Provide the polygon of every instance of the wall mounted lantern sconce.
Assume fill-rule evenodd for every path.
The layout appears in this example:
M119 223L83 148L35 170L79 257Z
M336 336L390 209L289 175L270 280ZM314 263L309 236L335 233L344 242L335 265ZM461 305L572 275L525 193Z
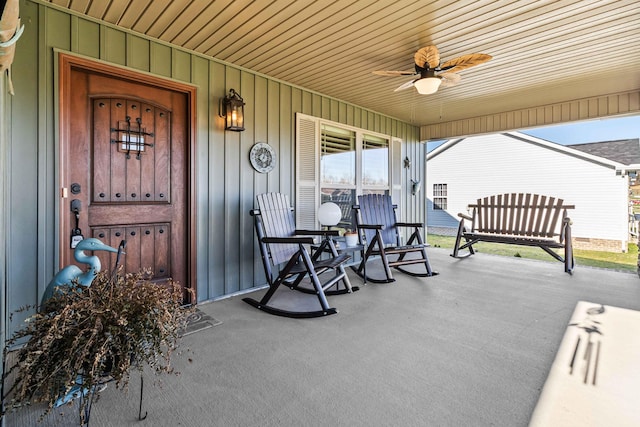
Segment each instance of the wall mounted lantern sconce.
M242 97L234 89L230 89L229 95L226 96L222 101L223 110L223 115L225 118L225 130L236 131L244 131L244 106L245 104Z

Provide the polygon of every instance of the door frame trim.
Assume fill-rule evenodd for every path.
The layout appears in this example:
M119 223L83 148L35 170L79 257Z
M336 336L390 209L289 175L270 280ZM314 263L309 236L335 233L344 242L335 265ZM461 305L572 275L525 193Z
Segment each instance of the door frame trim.
M71 79L71 68L111 76L139 84L143 84L182 93L187 97L188 138L187 163L187 187L186 217L188 233L186 261L187 283L183 285L191 290L191 294L187 295L188 303L195 303L197 299L197 288L196 284L197 260L196 226L197 222L196 195L197 173L196 169L197 89L194 85L166 78L101 61L81 57L64 52L58 52L58 67L59 77L58 81L59 111L58 119L59 149L58 163L59 171L58 175L59 183L59 200L64 199L63 191L70 185L67 173L69 165L65 163L67 158L66 154L70 148L69 128L64 125L70 123L69 110ZM71 231L69 225L70 212L66 203L59 203L58 211L59 215L58 225L59 229L57 234L59 255L67 250L68 242L63 236L69 236ZM58 260L59 268L63 268L61 255Z

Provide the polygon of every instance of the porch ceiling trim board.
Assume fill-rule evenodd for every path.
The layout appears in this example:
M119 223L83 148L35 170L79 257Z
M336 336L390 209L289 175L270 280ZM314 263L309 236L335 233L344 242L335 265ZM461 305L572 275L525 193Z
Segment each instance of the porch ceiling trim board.
M420 140L435 140L456 137L508 131L518 129L554 125L568 122L626 115L632 115L640 113L640 90L633 90L624 92L586 98L529 108L491 114L471 118L449 121L420 127Z

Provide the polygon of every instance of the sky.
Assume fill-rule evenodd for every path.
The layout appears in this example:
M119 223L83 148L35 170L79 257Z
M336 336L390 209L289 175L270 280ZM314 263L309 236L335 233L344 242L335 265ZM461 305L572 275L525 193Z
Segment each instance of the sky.
M557 125L520 130L520 132L549 141L563 145L567 145L583 143L608 141L624 139L640 138L640 116L630 116L624 117L583 121L570 124ZM446 141L434 141L427 143L427 151L431 151Z

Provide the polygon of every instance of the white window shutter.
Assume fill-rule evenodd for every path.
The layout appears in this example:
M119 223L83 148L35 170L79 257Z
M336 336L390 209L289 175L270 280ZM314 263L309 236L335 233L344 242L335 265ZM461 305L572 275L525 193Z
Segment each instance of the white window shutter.
M403 160L401 159L402 153L402 140L397 138L391 138L390 155L390 164L391 162L390 170L391 179L390 186L392 201L398 205L398 213L397 211L398 218L402 218L401 214L402 204L402 166Z
M317 214L319 194L319 170L318 166L319 160L318 146L319 132L319 121L315 118L298 113L296 117L296 196L295 203L296 225L297 229L317 229Z

